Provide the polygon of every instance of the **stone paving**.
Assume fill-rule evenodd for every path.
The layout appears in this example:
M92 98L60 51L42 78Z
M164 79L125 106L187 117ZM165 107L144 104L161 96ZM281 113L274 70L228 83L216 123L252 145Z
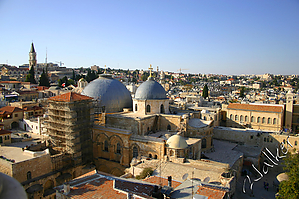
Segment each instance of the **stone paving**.
M281 166L276 167L278 168L273 168L269 169L269 173L265 174L262 179L256 182L254 182L253 189L253 195L255 196L249 196L251 195L248 186L245 194L243 193L242 189L245 176L241 176L237 182L237 185L235 194L233 198L238 199L251 199L255 198L260 199L274 199L277 192L276 188L274 187L273 186L273 182L278 174L283 172ZM269 187L268 192L264 187L264 182L268 182L269 183ZM252 176L251 179L253 180L257 178L257 177ZM248 181L246 181L246 185L249 185Z

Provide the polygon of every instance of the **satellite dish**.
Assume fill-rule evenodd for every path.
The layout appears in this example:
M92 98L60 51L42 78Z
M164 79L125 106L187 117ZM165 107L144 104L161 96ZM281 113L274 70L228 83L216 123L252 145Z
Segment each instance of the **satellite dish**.
M203 182L209 183L208 182L210 181L210 177L206 177Z
M182 177L183 180L186 180L188 176L188 173L185 173Z

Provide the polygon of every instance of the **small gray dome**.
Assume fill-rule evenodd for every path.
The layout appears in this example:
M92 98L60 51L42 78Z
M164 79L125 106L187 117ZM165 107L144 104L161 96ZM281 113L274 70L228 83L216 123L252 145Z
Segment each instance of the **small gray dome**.
M106 106L105 107L105 111L109 113L114 112L119 112L123 110L123 108L132 108L132 99L130 93L127 89L122 83L117 80L113 79L111 75L103 74L97 79L89 83L84 89L81 94L84 95L95 98L95 99L99 100L100 107Z
M148 80L141 84L137 89L135 95L135 99L145 100L152 99L167 99L166 94L166 93L163 87L151 77L149 77Z

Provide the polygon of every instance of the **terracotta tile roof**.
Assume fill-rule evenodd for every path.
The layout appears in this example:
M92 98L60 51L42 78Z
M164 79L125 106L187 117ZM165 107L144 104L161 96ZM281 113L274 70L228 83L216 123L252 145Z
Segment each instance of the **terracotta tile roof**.
M273 112L282 113L284 109L285 108L281 105L269 105L251 104L244 104L230 103L227 108L228 109L242 110L253 111L269 112Z
M9 134L13 133L12 132L7 130L0 130L0 135Z
M144 181L149 182L154 184L159 185L161 184L161 180L162 182L162 186L168 186L168 179L163 177L157 176L151 176L143 180ZM175 188L183 183L180 183L182 182L176 181L172 179L172 188Z
M9 114L13 113L14 112L22 112L23 110L17 107L7 106L0 108L0 115Z
M0 84L4 84L7 83L5 84L10 83L23 83L19 81L0 81Z
M198 186L199 189L197 190L197 194L208 197L208 199L220 199L224 198L224 197L226 193L226 191L225 190L221 190L216 188L214 188L203 186Z
M47 100L57 101L70 102L76 101L89 100L94 99L92 98L87 96L72 92L70 92L68 93L52 97Z
M144 198L148 198L152 199L153 197L150 196L157 186L146 183L119 178L114 176L110 176L97 173L93 171L84 175L85 177L81 176L69 182L70 186L70 192L67 194L68 198L77 199L97 198L122 199L127 199L127 193L132 193L135 195L140 196ZM64 193L63 184L54 188L56 190L60 192L60 193Z

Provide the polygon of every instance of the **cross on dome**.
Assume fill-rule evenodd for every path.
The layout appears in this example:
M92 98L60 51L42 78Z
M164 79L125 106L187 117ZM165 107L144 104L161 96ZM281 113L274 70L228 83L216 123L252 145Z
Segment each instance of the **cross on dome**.
M151 63L149 68L150 72L150 76L148 77L152 77L152 71L153 69Z

